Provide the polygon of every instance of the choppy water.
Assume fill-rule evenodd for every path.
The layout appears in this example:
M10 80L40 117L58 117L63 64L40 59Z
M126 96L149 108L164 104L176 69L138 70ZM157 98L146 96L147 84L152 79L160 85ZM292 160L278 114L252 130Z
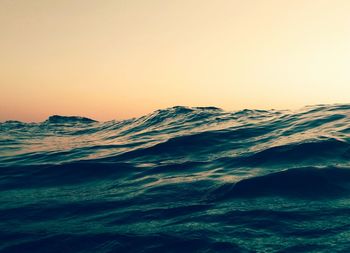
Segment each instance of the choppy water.
M322 105L304 108L296 112L282 111L245 110L236 112L228 112L215 108L196 108L176 107L158 111L140 118L100 123L77 117L52 117L41 123L4 122L0 127L0 252L226 252L350 252L350 144L350 105Z

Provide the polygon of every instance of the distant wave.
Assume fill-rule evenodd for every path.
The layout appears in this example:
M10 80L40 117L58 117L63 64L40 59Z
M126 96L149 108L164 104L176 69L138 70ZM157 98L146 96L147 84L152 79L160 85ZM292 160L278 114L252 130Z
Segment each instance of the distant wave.
M84 117L72 116L66 116L55 115L51 116L44 122L53 124L58 123L89 123L98 122L89 118Z
M230 112L214 107L186 107L180 106L159 110L144 116L127 120L102 122L79 116L52 116L40 123L25 123L17 121L7 121L0 124L0 252L313 252L348 252L350 248L347 235L350 231L349 209L350 183L350 104L309 106L297 111L257 110L245 110Z

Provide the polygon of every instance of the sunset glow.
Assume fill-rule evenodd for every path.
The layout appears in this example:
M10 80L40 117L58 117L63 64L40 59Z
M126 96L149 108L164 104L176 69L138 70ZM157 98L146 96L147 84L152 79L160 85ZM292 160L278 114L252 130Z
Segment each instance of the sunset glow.
M122 119L143 115L157 109L176 105L197 106L213 105L228 110L235 110L247 108L272 109L295 109L308 104L349 102L350 86L350 2L343 0L326 1L302 0L291 1L283 0L251 0L247 1L229 0L210 1L204 0L165 1L161 0L93 1L1 0L0 5L0 82L1 86L0 101L0 121L12 119L27 121L42 121L52 114L81 115L101 120Z

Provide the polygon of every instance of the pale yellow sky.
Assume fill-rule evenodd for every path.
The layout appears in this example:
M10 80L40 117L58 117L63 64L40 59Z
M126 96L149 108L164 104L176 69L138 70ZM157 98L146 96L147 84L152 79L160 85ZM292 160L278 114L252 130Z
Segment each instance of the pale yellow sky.
M350 0L208 0L61 0L0 0L0 121L11 119L30 121L40 121L53 114L76 115L91 117L100 120L120 119L143 115L156 109L177 105L200 106L217 106L229 110L248 108L279 109L297 108L307 104L332 103L349 103L350 94Z

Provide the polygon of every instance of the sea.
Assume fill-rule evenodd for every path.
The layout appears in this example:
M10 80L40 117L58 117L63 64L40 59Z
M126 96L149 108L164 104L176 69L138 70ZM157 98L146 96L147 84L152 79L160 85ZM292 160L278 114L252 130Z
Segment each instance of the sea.
M307 106L297 110L251 110L227 111L214 107L192 107L178 106L159 110L138 118L100 122L84 117L55 115L40 123L27 123L16 121L0 122L0 253L9 253L148 252L350 252L350 105L344 104Z

